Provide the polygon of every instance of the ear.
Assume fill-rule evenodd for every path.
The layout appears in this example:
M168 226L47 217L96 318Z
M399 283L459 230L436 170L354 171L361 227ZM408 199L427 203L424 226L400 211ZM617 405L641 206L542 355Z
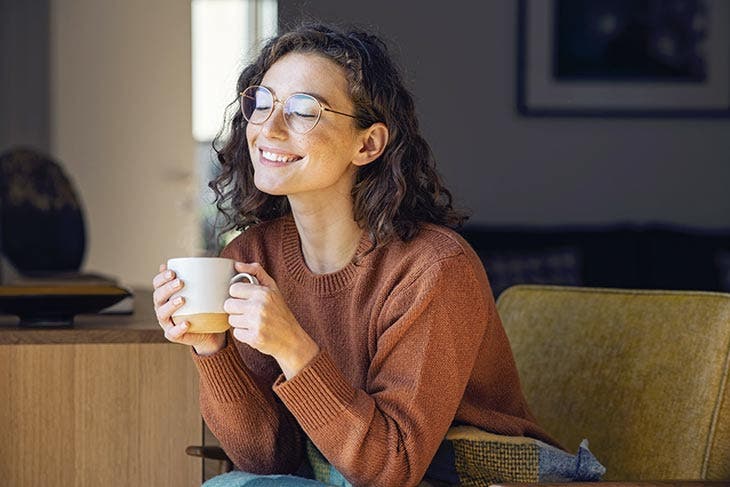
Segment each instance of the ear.
M357 166L363 166L377 159L383 152L389 140L389 132L387 126L381 122L377 122L362 131L358 139L360 145L357 153L353 159L352 163Z

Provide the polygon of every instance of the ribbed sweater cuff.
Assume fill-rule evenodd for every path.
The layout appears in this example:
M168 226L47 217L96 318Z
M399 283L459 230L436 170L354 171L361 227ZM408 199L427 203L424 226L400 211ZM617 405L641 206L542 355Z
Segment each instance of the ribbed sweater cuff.
M347 381L326 352L321 351L308 365L288 381L281 375L274 384L274 391L299 422L305 430L315 430L328 423L348 407L353 401L355 394L355 390Z
M193 359L202 380L217 402L228 402L237 401L252 394L260 396L261 394L256 384L250 376L231 337L228 337L228 344L218 352L209 356L199 356L191 346Z

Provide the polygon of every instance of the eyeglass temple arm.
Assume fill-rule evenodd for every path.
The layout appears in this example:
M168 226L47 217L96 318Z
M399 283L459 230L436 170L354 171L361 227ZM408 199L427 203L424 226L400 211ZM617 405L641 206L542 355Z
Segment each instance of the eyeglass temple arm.
M324 106L321 106L322 110L338 114L350 117L351 118L358 119L358 117L357 116L338 111L335 110Z

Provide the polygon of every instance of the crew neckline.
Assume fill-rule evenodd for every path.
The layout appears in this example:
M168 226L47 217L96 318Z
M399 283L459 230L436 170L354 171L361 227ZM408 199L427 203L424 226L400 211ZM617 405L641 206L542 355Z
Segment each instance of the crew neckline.
M324 274L317 274L311 271L304 260L300 239L293 216L289 215L283 219L281 246L283 256L286 267L292 277L295 281L311 290L317 295L321 296L336 293L347 287L357 274L363 263L355 264L354 258L343 268L335 272ZM363 231L356 251L354 256L360 255L370 247L371 243L367 232Z

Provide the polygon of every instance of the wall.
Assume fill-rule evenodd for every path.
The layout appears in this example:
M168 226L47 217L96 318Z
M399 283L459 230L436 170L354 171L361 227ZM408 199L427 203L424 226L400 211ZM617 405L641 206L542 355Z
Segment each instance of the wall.
M190 2L178 0L127 0L120 2L109 0L51 0L51 151L67 168L85 205L88 238L85 270L111 274L132 285L149 287L159 264L170 257L193 254L200 246L197 221L195 171L195 149L191 128L191 83Z
M473 210L473 223L569 224L657 221L703 227L730 227L730 199L726 192L730 175L730 120L532 119L518 116L514 111L516 1L456 2L451 10L424 2L309 0L280 0L280 21L285 26L305 16L359 23L373 28L390 41L416 97L423 128L458 203ZM184 0L130 1L55 0L36 2L0 0L0 93L0 150L10 142L23 141L48 150L66 166L86 208L88 243L84 269L110 273L131 284L147 286L159 263L172 256L194 253L200 248L196 219L195 148L191 135L190 4Z
M440 169L461 204L473 210L472 223L559 224L633 222L661 222L704 227L730 227L730 119L711 120L651 119L539 119L519 117L514 110L517 0L494 0L486 2L450 2L448 9L440 2L394 2L390 0L371 0L367 2L344 2L337 0L279 1L280 22L284 27L306 17L361 25L373 29L391 42L415 96L423 131L434 149Z
M49 150L49 137L48 106L49 102L48 53L49 31L48 0L23 1L19 0L0 0L0 153L14 146L29 146L45 152Z

